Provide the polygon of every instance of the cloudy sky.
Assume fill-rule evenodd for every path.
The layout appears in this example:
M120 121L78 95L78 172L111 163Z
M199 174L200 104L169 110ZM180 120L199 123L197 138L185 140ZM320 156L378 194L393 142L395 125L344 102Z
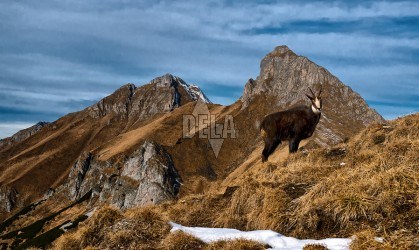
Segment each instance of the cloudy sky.
M244 85L248 78L258 76L260 60L276 46L286 44L298 54L306 56L318 64L326 68L363 96L371 106L388 119L419 110L419 1L228 1L152 1L64 0L37 1L1 0L0 5L0 138L11 135L16 131L40 121L53 121L65 114L82 109L114 91L119 86L129 82L141 85L160 75L171 73L200 86L214 103L230 104L240 97Z

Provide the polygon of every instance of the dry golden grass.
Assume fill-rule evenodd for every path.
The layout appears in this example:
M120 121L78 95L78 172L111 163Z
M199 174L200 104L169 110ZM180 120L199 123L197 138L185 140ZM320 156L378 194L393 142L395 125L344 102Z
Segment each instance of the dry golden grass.
M57 240L54 245L54 249L81 249L87 247L96 247L102 249L148 249L157 246L160 242L170 231L170 227L166 218L154 207L147 207L132 209L122 214L115 208L105 207L95 213L86 224L82 226L75 232L66 233Z
M329 249L325 246L320 244L308 244L304 246L303 249L304 250L325 250Z
M347 142L330 149L316 149L307 153L301 152L290 156L284 161L276 163L264 163L256 162L254 166L244 173L240 180L235 179L234 186L225 195L209 194L187 197L172 206L167 206L169 217L176 222L191 226L228 227L245 230L270 229L289 235L305 238L310 237L317 238L335 236L347 237L365 229L373 228L378 236L402 230L413 237L418 235L419 221L419 113L393 121L388 125L372 125Z
M205 243L199 239L195 238L195 237L181 231L176 231L172 233L171 233L165 238L163 240L160 245L161 249L172 250L191 250L204 249Z
M54 243L52 247L52 249L61 250L59 249L64 249L75 250L82 249L81 244L81 240L80 233L78 232L69 232L65 234L57 239Z
M169 250L176 249L206 249L210 250L219 249L250 249L266 249L259 243L243 239L228 241L219 241L207 245L202 241L190 235L180 231L170 233L170 227L168 223L168 218L162 214L158 207L147 207L131 209L122 214L117 210L109 207L105 207L95 213L89 221L74 232L69 232L60 237L54 242L53 249L131 249L165 249Z
M112 248L170 247L177 244L184 246L190 243L199 245L197 240L185 235L181 237L168 236L170 227L166 222L171 220L186 226L227 227L244 230L271 229L287 235L303 238L348 237L356 234L357 238L352 245L352 249L418 249L419 241L419 113L390 122L388 126L372 125L346 142L329 149L314 149L308 152L298 152L279 162L262 164L259 160L241 176L234 178L234 184L223 193L218 190L197 195L190 195L175 202L171 202L152 207L129 210L122 216L114 210L106 212L111 219L106 220L100 216L101 211L75 233L70 233L59 239L56 244L66 244L70 247L78 241L82 247L89 246ZM237 249L259 249L257 248L246 248L246 244L229 242L206 244L203 249ZM384 237L383 243L375 241L373 237ZM325 249L315 245L305 249Z
M412 234L412 232L408 232L403 230L393 232L385 235L383 239L378 239L374 230L370 229L367 229L356 234L353 242L351 243L350 248L352 250L375 249L383 249L387 250L394 249L418 249L419 243L419 238L417 234Z
M262 250L266 249L264 245L257 242L245 239L238 239L234 240L224 241L219 241L208 244L205 248L205 250L221 250L219 249L228 250Z
M88 246L99 246L104 240L107 236L108 229L118 220L122 217L119 211L115 209L108 207L104 207L95 213L89 221L83 226L75 232L67 233L56 240L53 247L55 249L80 249L84 248Z
M226 201L220 197L216 195L191 195L175 203L167 203L161 205L163 211L165 211L172 220L183 225L192 226L198 226L207 227L213 226L214 221L218 216L220 211L219 209L225 206Z

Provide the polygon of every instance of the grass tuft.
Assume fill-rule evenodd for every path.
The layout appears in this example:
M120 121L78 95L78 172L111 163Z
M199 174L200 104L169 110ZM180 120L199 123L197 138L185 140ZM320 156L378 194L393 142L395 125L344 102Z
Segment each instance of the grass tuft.
M171 233L165 238L163 240L160 245L162 249L171 250L188 250L192 249L195 250L200 249L204 249L205 245L206 245L204 242L197 238L191 235L181 231L176 231L172 233Z
M205 250L221 250L219 249L228 250L262 250L266 249L265 245L262 244L255 241L253 241L245 239L238 239L234 240L222 241L218 241L208 244L205 248Z

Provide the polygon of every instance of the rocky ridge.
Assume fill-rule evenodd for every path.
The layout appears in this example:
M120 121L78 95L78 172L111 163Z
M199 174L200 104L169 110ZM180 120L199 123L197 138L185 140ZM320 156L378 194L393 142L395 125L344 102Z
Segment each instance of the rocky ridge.
M0 140L0 150L11 145L19 142L24 140L38 132L44 127L51 123L47 122L38 122L38 123L26 129L21 130L16 133L10 137L5 138Z
M147 84L139 88L132 84L126 84L120 88L111 95L105 98L88 108L89 115L94 118L98 118L103 117L109 114L116 114L120 119L129 118L134 118L141 121L151 117L156 114L168 112L188 102L200 99L207 103L211 103L202 91L195 85L189 85L180 78L167 73L166 75L155 78Z

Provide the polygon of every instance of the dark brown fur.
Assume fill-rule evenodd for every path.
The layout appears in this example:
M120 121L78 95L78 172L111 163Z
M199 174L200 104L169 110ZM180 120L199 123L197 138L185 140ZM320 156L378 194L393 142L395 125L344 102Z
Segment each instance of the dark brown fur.
M297 151L301 140L311 137L321 117L321 113L317 114L313 112L312 107L303 106L299 106L287 110L270 114L265 117L260 126L261 135L265 143L265 146L262 153L262 160L264 163L275 150L280 143L285 140L289 141L289 152L293 153ZM315 102L315 98L307 95L310 99L314 107L316 108ZM321 104L320 93L315 97L319 99ZM321 105L318 108L321 112Z

